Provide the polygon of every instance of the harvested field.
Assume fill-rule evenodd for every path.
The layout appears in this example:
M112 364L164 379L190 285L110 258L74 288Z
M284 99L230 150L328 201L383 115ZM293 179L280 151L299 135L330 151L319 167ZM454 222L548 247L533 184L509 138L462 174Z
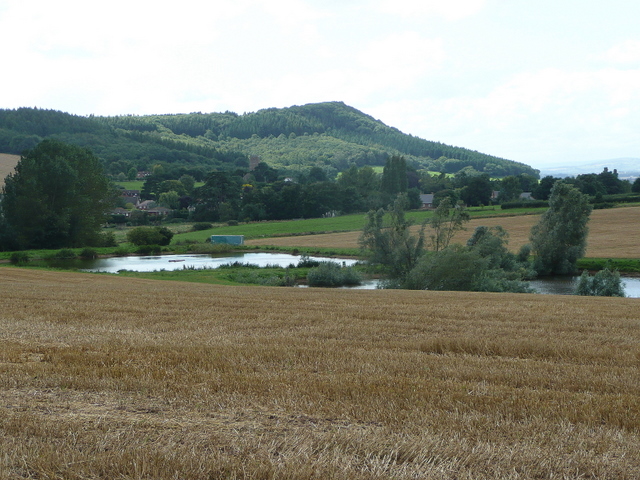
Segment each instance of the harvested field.
M20 155L16 155L6 154L0 153L0 189L4 185L4 181L7 175L8 175L14 171L15 167L20 159Z
M132 279L114 276L50 272L5 267L0 270L0 478L199 479L203 478L290 479L506 479L561 478L640 479L640 305L636 299L407 291L368 291L220 286Z
M590 229L586 256L600 258L640 258L640 207L623 207L619 208L593 211L589 225ZM476 227L481 225L490 226L500 225L509 232L509 249L517 252L521 246L529 242L529 235L531 227L539 221L540 215L528 215L522 216L473 219L467 224L467 231L459 232L454 238L454 242L463 243L470 237ZM358 248L359 231L341 233L248 240L247 245L269 245L299 247L353 248Z

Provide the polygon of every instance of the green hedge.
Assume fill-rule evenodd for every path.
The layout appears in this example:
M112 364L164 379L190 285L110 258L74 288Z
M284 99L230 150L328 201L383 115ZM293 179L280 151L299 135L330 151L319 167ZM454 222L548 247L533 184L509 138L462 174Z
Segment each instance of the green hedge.
M525 200L521 201L506 202L501 204L501 207L504 211L505 209L526 208L537 208L548 207L548 202L540 200Z

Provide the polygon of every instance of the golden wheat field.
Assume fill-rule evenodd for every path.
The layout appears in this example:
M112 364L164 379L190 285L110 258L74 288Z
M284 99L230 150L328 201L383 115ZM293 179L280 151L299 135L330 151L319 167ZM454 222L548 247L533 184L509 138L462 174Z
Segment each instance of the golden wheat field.
M511 294L237 287L132 279L117 276L51 272L5 267L0 269L0 479L416 479L640 479L640 304L637 299Z
M588 243L586 256L600 258L640 258L640 207L623 207L619 208L593 211L590 217ZM466 230L459 232L452 241L459 243L465 243L476 227L481 225L488 226L500 225L509 232L509 248L515 252L523 245L529 242L529 235L531 227L539 221L540 215L526 215L521 216L473 219L467 224ZM359 231L341 233L248 240L247 245L270 245L300 247L351 248L358 248ZM413 231L419 231L417 225Z
M4 185L4 181L7 175L13 172L14 169L21 157L17 155L6 154L0 153L0 188Z

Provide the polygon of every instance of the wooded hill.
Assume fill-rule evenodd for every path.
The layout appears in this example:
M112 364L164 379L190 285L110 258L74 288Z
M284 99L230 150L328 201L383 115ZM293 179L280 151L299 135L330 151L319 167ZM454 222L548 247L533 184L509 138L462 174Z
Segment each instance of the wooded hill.
M36 145L42 139L52 137L65 142L89 148L104 162L107 172L115 175L132 170L149 170L158 162L170 168L178 168L198 177L213 169L248 168L250 156L257 156L286 175L308 172L314 166L322 167L329 178L353 165L383 166L390 155L403 155L413 167L455 174L466 167L497 177L525 173L538 176L538 171L527 165L462 148L426 140L403 133L341 102L327 102L279 109L271 108L241 115L231 112L203 114L199 113L143 116L85 117L52 110L25 108L0 110L0 152L17 154Z

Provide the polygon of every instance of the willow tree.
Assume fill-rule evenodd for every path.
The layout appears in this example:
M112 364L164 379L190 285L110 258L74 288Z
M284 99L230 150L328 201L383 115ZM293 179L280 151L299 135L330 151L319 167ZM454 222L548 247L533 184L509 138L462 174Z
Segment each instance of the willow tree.
M578 259L584 256L586 250L588 230L588 222L592 208L588 201L588 197L571 185L559 181L554 184L549 197L549 208L542 216L538 224L532 227L530 237L532 252L534 256L534 268L539 275L562 275L575 273L577 269L576 265Z
M406 218L405 211L408 206L408 199L406 193L398 196L394 204L386 210L382 209L368 212L367 221L359 240L360 245L370 262L381 266L392 279L397 279L406 275L416 264L425 251L424 223L416 236L409 230L415 223L411 220Z

